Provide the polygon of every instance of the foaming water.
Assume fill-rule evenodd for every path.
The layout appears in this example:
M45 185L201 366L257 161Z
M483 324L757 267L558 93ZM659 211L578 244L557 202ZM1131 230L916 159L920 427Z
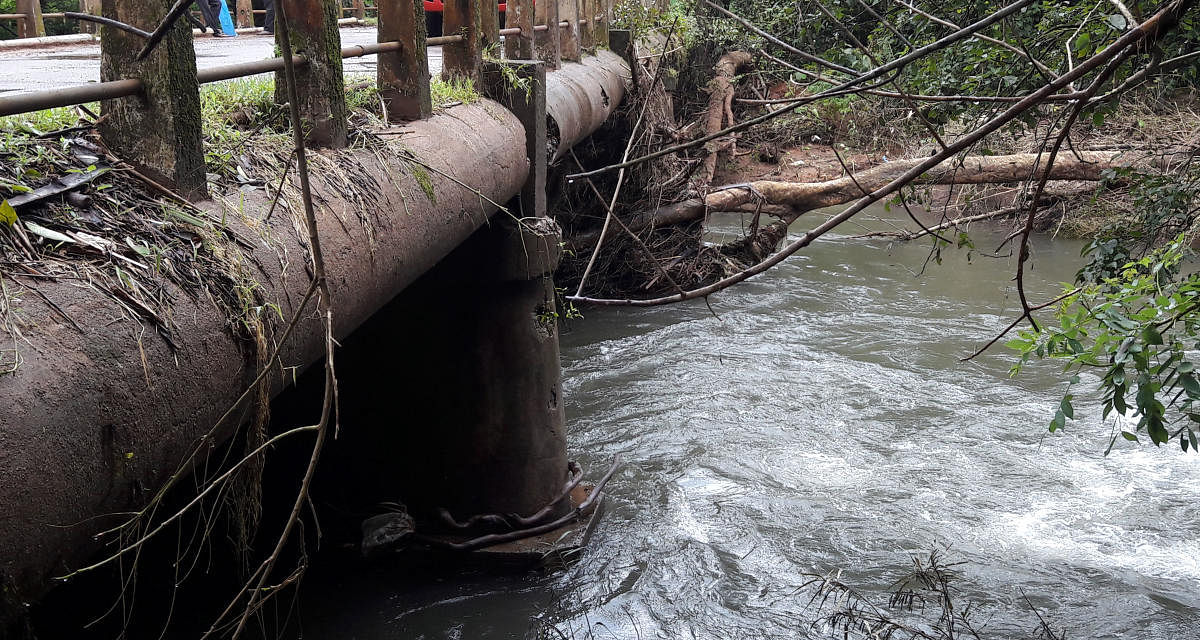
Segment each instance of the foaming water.
M595 478L619 453L627 463L610 484L606 515L577 564L566 573L542 577L399 577L385 569L369 584L359 576L328 588L308 638L516 638L531 635L553 638L819 638L806 574L841 570L842 581L878 597L911 567L911 556L937 548L958 565L959 608L973 602L987 639L1028 638L1037 621L1025 599L1072 639L1200 640L1200 456L1118 441L1109 457L1103 456L1114 426L1102 423L1086 396L1097 380L1086 377L1076 389L1076 417L1064 433L1048 434L1046 427L1065 388L1055 363L1035 363L1015 379L1008 376L1013 357L1001 347L967 363L963 359L1007 325L1020 309L1011 279L1015 261L947 251L942 265L928 264L929 243L898 243L839 236L825 238L774 269L710 299L715 316L703 302L649 309L590 309L563 334L562 351L570 449ZM1079 243L1035 239L1030 292L1037 301L1055 295L1079 266ZM979 248L993 249L1005 236L976 228L971 235Z
M992 638L1025 637L1037 623L1023 596L1071 637L1191 640L1200 636L1200 459L1169 446L1161 450L1121 442L1104 458L1112 427L1077 402L1079 419L1064 433L1049 435L1045 428L1064 389L1053 364L1037 364L1011 380L1011 357L1000 348L972 362L960 362L1014 318L1013 260L947 252L942 265L928 265L929 244L895 244L842 236L819 243L765 275L712 298L714 316L703 303L643 310L592 310L562 338L571 447L596 469L619 452L629 464L613 482L607 518L574 572L560 581L567 595L546 619L574 637L665 638L816 637L805 574L843 570L843 579L867 592L887 588L910 567L911 557L937 547L960 565L961 606L974 601ZM1078 243L1037 240L1032 289L1037 296L1051 295L1079 268ZM994 248L1004 237L976 229L976 246Z

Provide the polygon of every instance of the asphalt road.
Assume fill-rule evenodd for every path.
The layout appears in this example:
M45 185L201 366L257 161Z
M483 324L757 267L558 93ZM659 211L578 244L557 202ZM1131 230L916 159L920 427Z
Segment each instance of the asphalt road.
M75 86L99 81L99 43L63 45L26 50L0 51L0 94L24 92ZM198 69L274 57L274 38L260 33L242 34L235 38L216 39L208 35L196 36L195 43ZM376 42L377 35L375 27L345 27L340 30L343 46ZM346 74L376 74L376 55L343 60ZM441 47L429 48L430 73L439 73L442 65Z

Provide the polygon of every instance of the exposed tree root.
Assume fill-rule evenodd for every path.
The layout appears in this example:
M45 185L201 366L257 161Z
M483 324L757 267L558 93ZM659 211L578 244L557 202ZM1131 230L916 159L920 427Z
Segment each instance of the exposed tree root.
M734 79L737 74L751 63L753 59L751 54L741 51L732 51L722 56L714 67L714 76L708 86L709 98L708 105L702 117L703 128L706 135L715 134L724 128L735 124L732 109L732 103L734 96ZM709 154L704 159L699 178L701 184L707 186L712 181L720 154L727 151L731 153L736 149L736 133L726 138L713 140L704 146Z

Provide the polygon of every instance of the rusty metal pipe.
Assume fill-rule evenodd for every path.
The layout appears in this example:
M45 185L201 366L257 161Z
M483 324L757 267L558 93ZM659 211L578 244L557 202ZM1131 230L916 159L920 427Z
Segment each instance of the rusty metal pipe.
M142 81L135 79L123 80L86 85L0 97L0 116L4 116L37 111L58 107L63 107L110 99L132 96L141 92L143 88Z
M282 71L283 67L283 58L271 58L247 63L238 63L207 68L197 72L197 82L203 84L266 73ZM294 59L294 63L299 66L307 65L308 60L298 54Z
M459 43L463 42L464 38L462 35L451 35L449 36L443 36L428 38L426 40L427 46L437 46L447 44Z

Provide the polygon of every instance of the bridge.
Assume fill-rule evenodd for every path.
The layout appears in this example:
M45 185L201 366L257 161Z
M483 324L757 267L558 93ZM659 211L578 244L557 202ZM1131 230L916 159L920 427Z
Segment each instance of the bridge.
M50 37L44 45L22 47L23 40L0 41L14 46L0 50L0 95L82 86L95 82L100 76L100 43L98 39L56 38ZM274 57L274 39L257 29L227 40L199 35L195 38L196 66L198 71L235 64L264 60ZM350 25L341 26L340 35L342 46L375 45L378 41L376 27ZM373 76L377 73L375 55L344 59L343 70L347 76ZM429 72L436 75L442 72L442 46L429 46L428 50Z
M582 474L568 462L563 425L553 272L560 256L560 232L546 213L546 167L608 120L629 88L631 33L612 29L610 0L509 1L508 29L498 29L495 2L446 2L444 37L426 38L420 1L380 4L378 29L341 31L330 0L294 0L285 22L295 51L305 140L313 148L312 183L338 341L358 346L351 356L360 377L375 378L375 403L404 408L404 424L343 425L334 457L371 498L400 495L415 513L445 510L461 521L477 514L518 514L525 531L545 531L574 521L584 500L575 488ZM55 578L82 566L112 538L96 539L164 486L187 474L256 412L252 398L275 396L325 353L323 322L307 303L313 266L303 217L286 195L297 181L293 155L279 183L224 190L207 178L198 94L201 84L283 70L281 58L199 64L208 45L177 23L143 61L136 58L169 9L150 0L105 0L106 17L98 48L99 82L78 83L66 72L39 89L0 93L0 116L100 101L96 130L101 146L78 143L94 164L31 191L0 190L16 219L7 220L26 256L7 262L3 337L13 345L0 387L9 407L0 420L0 631L17 637L26 607L44 595ZM165 233L187 251L158 252L135 238L109 240L57 222L42 209L49 200L84 203L98 171L151 192L173 221L146 233ZM372 56L383 125L348 129L342 61ZM443 75L468 80L484 98L435 112L430 97L429 46L441 47ZM69 255L126 276L89 284L77 265L48 257ZM177 275L189 269L220 276L201 283ZM53 54L36 53L29 60L54 61ZM278 364L263 358L277 346Z

